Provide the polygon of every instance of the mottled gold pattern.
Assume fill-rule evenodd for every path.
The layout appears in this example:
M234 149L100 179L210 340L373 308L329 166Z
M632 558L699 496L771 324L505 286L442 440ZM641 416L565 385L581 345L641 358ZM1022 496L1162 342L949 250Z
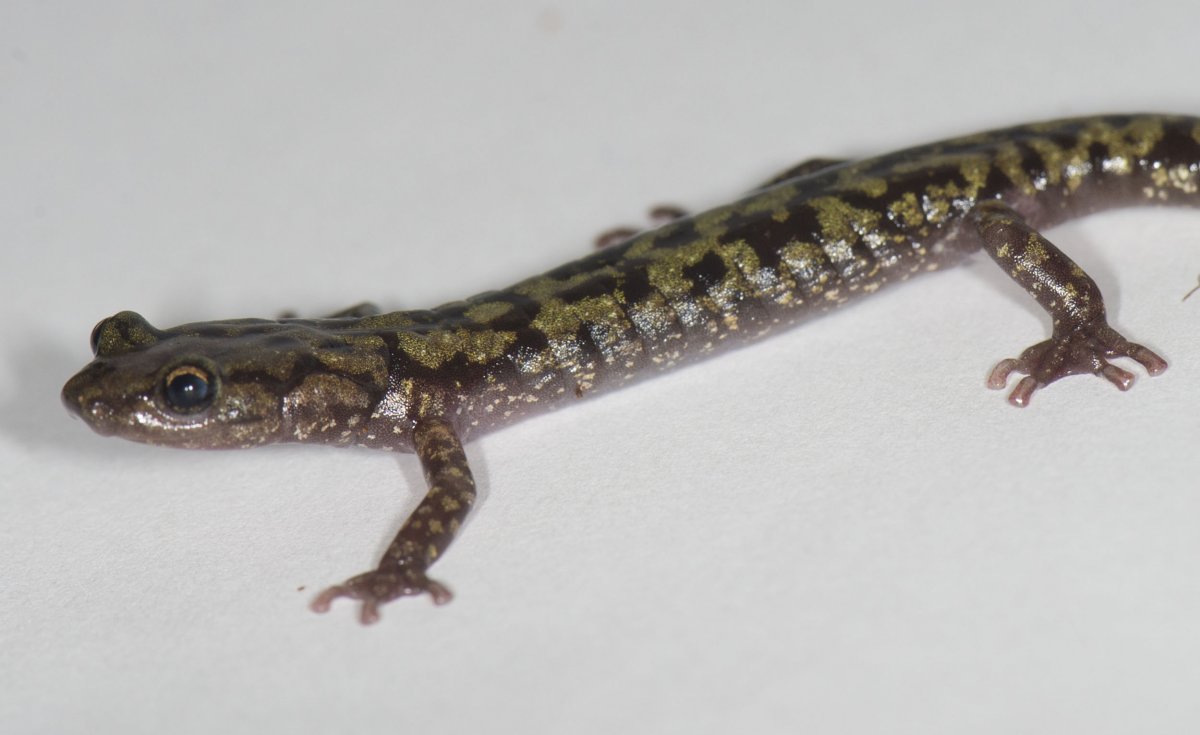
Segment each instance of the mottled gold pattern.
M988 385L1004 388L1010 373L1024 373L1009 401L1026 406L1034 391L1066 375L1091 372L1127 389L1134 377L1106 361L1113 356L1131 356L1154 375L1167 367L1161 358L1108 327L1101 293L1089 276L1040 233L1044 227L1103 208L1144 203L1196 206L1200 200L1200 119L1145 113L1060 120L979 133L855 162L817 157L793 167L734 202L690 216L672 211L672 220L652 231L621 235L599 251L512 286L432 309L382 313L362 303L324 319L232 320L158 329L133 312L122 312L98 324L91 337L95 359L64 386L64 403L97 431L144 442L191 448L246 447L276 441L303 441L417 452L430 489L375 570L322 593L313 606L323 610L338 596L362 599L364 623L378 618L378 604L402 595L429 592L437 603L450 599L447 589L425 576L427 567L443 555L474 501L476 490L460 443L481 433L773 333L912 275L944 269L981 248L1034 297L1055 321L1051 338L996 366ZM188 404L186 411L171 407L165 382L183 374Z

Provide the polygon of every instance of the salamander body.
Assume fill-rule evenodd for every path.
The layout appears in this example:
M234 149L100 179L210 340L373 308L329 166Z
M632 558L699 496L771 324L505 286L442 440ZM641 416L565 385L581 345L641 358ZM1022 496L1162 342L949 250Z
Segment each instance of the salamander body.
M1200 205L1200 117L1139 114L1087 117L1020 126L967 136L859 161L815 159L791 168L730 205L676 218L519 284L427 310L380 313L366 303L323 319L238 319L157 329L132 311L99 322L91 336L95 359L64 386L63 402L97 431L143 442L191 448L229 448L290 441L351 445L416 452L430 489L375 569L323 592L312 605L322 612L340 595L361 599L363 622L375 621L381 602L426 591L440 604L451 594L425 572L449 545L476 497L462 442L540 411L548 410L767 335L914 275L945 268L982 249L1053 316L1053 335L993 370L988 385L1001 389L1012 372L1025 374L1009 396L1014 405L1025 406L1035 390L1066 375L1092 372L1128 389L1134 376L1107 361L1112 356L1132 357L1154 375L1167 367L1163 359L1108 327L1101 293L1087 274L1039 233L1042 228L1115 205Z

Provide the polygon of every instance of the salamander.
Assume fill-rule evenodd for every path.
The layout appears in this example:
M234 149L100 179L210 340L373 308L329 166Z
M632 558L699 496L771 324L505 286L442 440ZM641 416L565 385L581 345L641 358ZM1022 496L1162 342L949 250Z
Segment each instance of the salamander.
M428 568L446 552L477 497L462 443L541 411L553 409L766 336L918 274L941 270L982 249L1052 316L1052 335L992 369L986 384L999 390L1020 373L1008 401L1026 407L1035 391L1069 374L1095 374L1127 390L1135 376L1108 360L1128 356L1154 376L1168 367L1162 358L1109 327L1101 293L1091 278L1040 232L1058 223L1109 207L1140 204L1196 206L1200 201L1200 118L1157 114L1122 114L1047 121L970 135L857 161L816 158L787 170L730 204L694 214L669 211L670 220L649 231L620 233L599 250L516 285L428 309L382 313L367 303L324 318L236 319L156 328L135 312L123 311L98 323L90 336L94 359L66 383L61 395L67 407L100 434L184 448L245 448L279 441L361 446L416 453L427 481L427 492L374 569L320 592L310 606L322 613L339 597L359 599L362 623L377 621L381 604L403 596L428 594L438 605L451 599L451 591L428 575Z

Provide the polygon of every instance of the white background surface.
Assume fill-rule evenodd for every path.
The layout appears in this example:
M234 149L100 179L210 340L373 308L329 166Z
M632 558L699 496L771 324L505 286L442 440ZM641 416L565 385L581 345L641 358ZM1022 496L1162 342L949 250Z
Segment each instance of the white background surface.
M856 4L752 3L270 3L8 3L0 12L0 732L781 732L842 733L1185 732L1200 728L1200 455L1200 300L1179 301L1200 274L1200 213L1139 210L1098 216L1050 232L1105 288L1115 325L1167 356L1171 370L1123 395L1095 378L1057 383L1021 412L982 386L990 365L1048 334L1048 320L985 258L884 294L766 343L485 438L468 448L484 497L464 534L434 572L458 594L447 608L412 599L385 607L381 624L364 630L345 601L323 618L305 608L316 590L371 567L422 490L414 457L296 446L230 453L172 452L94 436L59 406L60 384L89 358L87 334L98 319L129 307L159 325L294 309L315 316L367 298L390 308L423 307L500 286L587 253L592 236L661 202L712 206L808 156L858 156L1028 119L1142 109L1200 112L1195 70L1200 5L1141 2Z

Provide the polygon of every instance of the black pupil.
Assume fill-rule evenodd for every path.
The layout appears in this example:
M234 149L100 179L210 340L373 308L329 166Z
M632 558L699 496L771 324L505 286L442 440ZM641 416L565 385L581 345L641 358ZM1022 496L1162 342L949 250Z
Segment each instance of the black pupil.
M211 397L210 383L203 377L190 372L177 374L170 379L166 387L166 395L168 400L173 407L184 410L196 408L203 405L209 401Z

